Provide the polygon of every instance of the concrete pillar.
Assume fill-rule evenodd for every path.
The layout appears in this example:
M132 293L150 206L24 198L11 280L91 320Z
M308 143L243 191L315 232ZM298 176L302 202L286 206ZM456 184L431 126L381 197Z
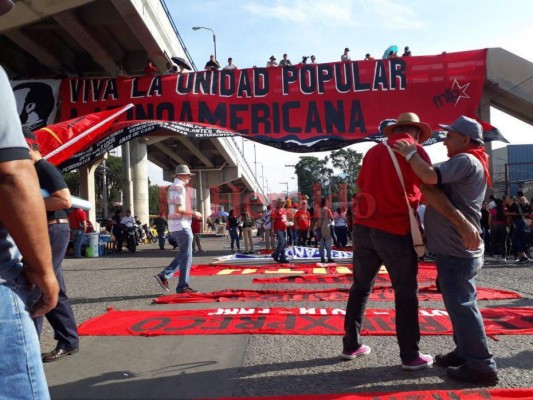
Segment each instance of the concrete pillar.
M130 141L131 177L133 185L133 200L132 198L133 207L132 211L139 219L143 223L149 223L149 195L148 172L148 155L146 142L142 138Z
M204 232L206 229L206 220L211 214L211 199L210 190L208 182L208 177L206 172L198 171L198 188L197 192L198 196L198 210L202 213L203 217L203 221L202 228Z
M122 159L123 181L122 191L123 195L123 211L130 209L134 214L133 193L133 186L131 168L130 145L130 141L121 146Z
M480 104L484 105L479 108L479 115L480 119L490 124L491 119L490 106L490 99L485 93L482 97ZM493 151L492 142L485 142L485 151L489 156L489 173L493 180L494 178ZM493 193L492 189L488 188L487 191L487 195Z
M96 229L96 202L95 179L94 174L97 167L102 161L101 159L81 167L80 168L80 197L90 202L92 206L92 210L86 211L88 218Z

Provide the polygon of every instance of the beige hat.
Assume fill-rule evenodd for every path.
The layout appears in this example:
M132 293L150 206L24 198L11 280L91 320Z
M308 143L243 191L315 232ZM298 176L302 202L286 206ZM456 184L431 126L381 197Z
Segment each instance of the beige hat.
M413 126L417 127L422 131L419 138L419 143L423 143L430 137L432 133L432 129L428 124L421 122L417 114L411 112L407 112L399 115L397 119L396 123L386 126L383 130L384 136L390 136L393 132L396 127L404 125Z
M189 167L186 165L177 165L175 169L175 175L195 175L191 173Z

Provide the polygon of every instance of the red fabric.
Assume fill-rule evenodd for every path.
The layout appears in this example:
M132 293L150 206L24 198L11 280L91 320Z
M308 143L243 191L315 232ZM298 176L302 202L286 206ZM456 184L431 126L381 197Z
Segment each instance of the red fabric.
M79 326L79 335L124 336L190 335L195 334L207 335L220 334L272 334L295 335L344 335L344 308L316 308L308 307L292 308L242 307L240 308L221 308L215 309L174 311L170 310L154 311L110 311L103 315L90 319ZM533 335L533 308L501 308L481 309L487 335ZM367 309L362 334L372 336L395 336L395 311L390 309ZM422 335L452 335L452 327L446 311L437 309L419 309L420 330Z
M201 219L193 218L191 222L191 229L193 234L201 233L202 220Z
M87 221L87 217L85 212L81 209L76 208L68 216L69 222L70 220L70 225L71 229L78 229L82 228L82 224L80 227L80 223L85 222Z
M472 155L477 159L479 160L483 167L488 187L492 187L492 182L489 171L489 156L485 153L485 149L483 148L477 148L473 149L470 149L463 152L467 153Z
M275 146L292 145L300 150L312 152L321 146L335 146L335 141L348 142L379 132L380 122L385 118L394 118L403 112L413 110L434 129L439 129L438 123L455 120L459 115L474 117L479 106L486 75L486 49L462 52L383 60L342 62L300 65L283 68L250 68L228 71L200 71L191 73L136 77L100 78L74 78L65 81L61 88L61 117L64 119L134 102L135 106L128 118L132 120L153 119L207 123L228 128ZM466 86L461 97L456 97L457 85ZM305 145L296 145L294 137Z
M369 150L364 158L357 182L359 188L358 195L358 204L354 219L355 224L363 225L399 235L406 235L410 228L409 216L404 193L392 160L386 147L382 144L378 144ZM415 211L418 207L421 196L419 186L421 182L404 158L395 154L403 177L407 195L410 203ZM393 134L388 141L391 148L396 141L403 139L414 144L412 137L407 134ZM417 144L417 150L420 157L431 165L429 157L421 146ZM371 203L375 202L375 210Z
M311 217L309 212L308 211L298 210L295 215L296 224L298 230L305 230L309 229L310 225Z
M314 289L310 290L294 289L277 289L259 290L237 289L228 289L207 293L173 294L159 297L153 300L153 303L160 304L170 304L216 302L255 301L340 301L345 302L348 300L349 288L329 288L327 289ZM488 300L517 299L522 297L517 293L510 291L477 287L477 300ZM391 301L395 299L394 291L387 281L387 286L374 286L369 300ZM437 290L435 285L420 287L418 297L420 301L437 301L442 300L442 296Z
M271 396L261 397L217 398L217 400L416 400L455 400L459 399L464 400L507 400L516 399L529 400L533 399L533 389L527 388L519 389L476 389L436 390L393 392L375 392L322 394Z
M189 275L196 276L229 275L275 274L332 274L351 274L352 272L349 265L320 266L317 264L287 264L283 266L277 265L221 265L193 265ZM173 276L179 276L179 270Z
M66 121L44 127L34 132L37 138L43 157L56 166L68 159L73 155L85 149L102 138L118 116L122 114L133 105L129 104L118 109L103 111L85 115Z
M286 211L283 207L279 209L277 208L273 210L271 217L273 224L274 230L286 230L287 226L287 216Z

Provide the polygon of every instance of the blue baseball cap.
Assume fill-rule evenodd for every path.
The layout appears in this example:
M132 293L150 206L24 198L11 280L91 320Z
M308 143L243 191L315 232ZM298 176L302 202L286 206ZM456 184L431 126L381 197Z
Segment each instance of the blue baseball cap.
M464 116L460 116L457 120L450 125L440 124L438 125L446 131L454 131L468 137L472 140L482 144L484 143L483 136L483 130L481 125L474 119Z

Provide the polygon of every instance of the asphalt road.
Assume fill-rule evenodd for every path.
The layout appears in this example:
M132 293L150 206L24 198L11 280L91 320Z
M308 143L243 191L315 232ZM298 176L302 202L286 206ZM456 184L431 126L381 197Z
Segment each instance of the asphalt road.
M401 369L396 338L388 336L367 336L364 342L373 349L370 355L347 363L340 360L341 336L229 335L192 335L188 336L128 337L81 337L80 352L53 363L45 364L45 370L53 399L177 399L339 393L461 389L475 387L448 380L444 369L436 366L430 369L408 372ZM152 276L169 263L175 252L171 250L159 250L157 245L142 245L135 254L125 253L98 258L80 259L67 258L64 263L64 275L78 324L104 313L108 307L123 310L173 310L218 308L218 303L151 305L151 299L164 294ZM533 336L501 335L495 340L489 338L489 344L498 364L500 375L499 388L533 388ZM496 259L489 259L478 278L478 286L518 291L524 298L504 301L480 301L479 305L486 308L498 306L533 307L533 265L503 264ZM203 292L232 288L258 289L279 288L279 285L252 285L254 275L236 276L191 276L191 286ZM229 254L226 238L203 238L205 251L194 257L194 264L208 264L214 257ZM434 355L451 350L453 345L451 336L422 336L421 351ZM248 301L245 306L328 307L345 307L344 303L330 302L253 303ZM46 321L41 342L43 352L52 350L56 345L49 325ZM392 308L394 303L371 301L370 308ZM422 307L444 308L442 302L421 302ZM329 285L305 285L305 289L324 288ZM244 306L242 303L225 303L223 307ZM284 289L303 285L283 285Z

